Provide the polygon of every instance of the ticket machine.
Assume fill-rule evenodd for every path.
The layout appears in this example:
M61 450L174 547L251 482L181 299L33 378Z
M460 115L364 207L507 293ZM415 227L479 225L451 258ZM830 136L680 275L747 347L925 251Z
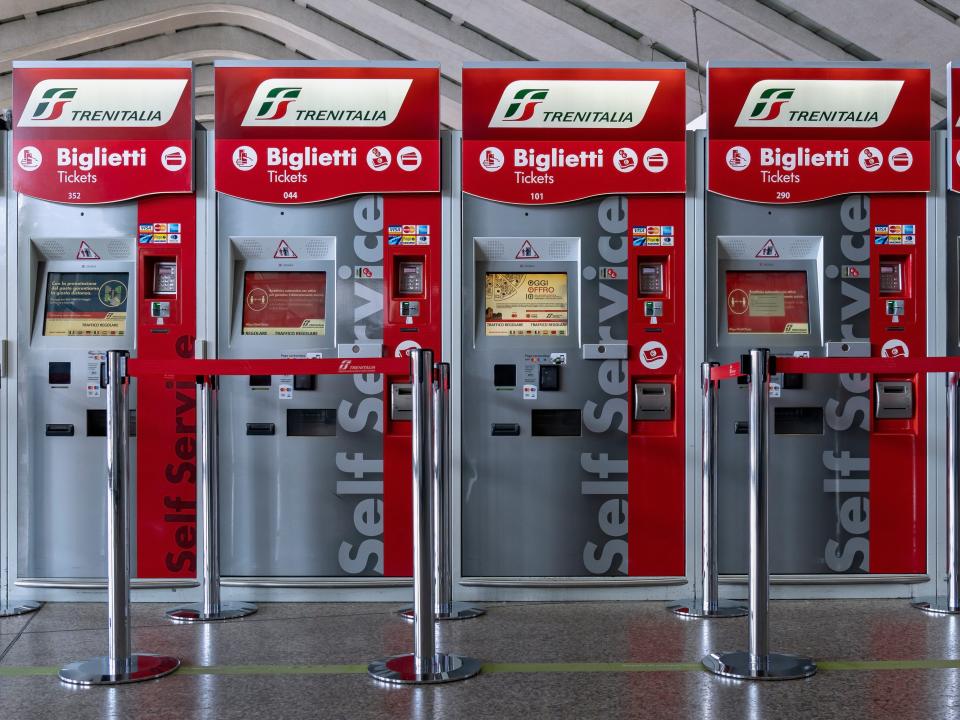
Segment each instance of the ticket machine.
M609 585L683 576L686 446L685 354L687 249L684 240L684 69L673 64L636 64L578 68L538 63L466 65L463 75L463 136L460 148L461 311L458 320L462 375L459 383L460 451L461 583L476 587Z
M423 346L441 354L440 259L439 73L437 66L411 63L342 65L226 62L216 63L216 185L217 279L214 291L217 308L216 351L219 358L340 358L344 369ZM372 370L369 374L223 377L220 395L222 569L230 582L305 585L384 583L384 576L408 576L412 570L410 474L411 393L408 381L389 381Z
M196 321L194 271L196 199L193 194L194 131L191 63L23 63L13 64L12 184L7 195L12 235L5 258L10 268L6 302L16 308L15 369L5 376L16 388L11 440L16 450L16 513L18 530L15 557L16 581L35 586L88 587L106 575L105 481L106 425L104 358L109 348L155 358L192 356ZM196 570L192 513L184 511L176 524L169 517L194 506L193 476L180 466L193 467L193 397L158 379L135 382L130 399L135 428L137 408L148 406L151 412L130 452L136 473L137 575L151 579L193 575Z
M706 250L706 348L708 359L733 363L752 348L767 347L776 355L808 357L923 357L927 352L927 279L934 256L927 249L928 196L930 186L929 69L911 66L793 65L765 67L710 64L708 130L697 142L706 184L701 220ZM854 582L859 574L911 581L926 572L926 378L922 375L798 375L776 373L770 382L770 571L794 580ZM744 574L748 563L748 476L746 384L722 382L718 399L719 569L725 575Z

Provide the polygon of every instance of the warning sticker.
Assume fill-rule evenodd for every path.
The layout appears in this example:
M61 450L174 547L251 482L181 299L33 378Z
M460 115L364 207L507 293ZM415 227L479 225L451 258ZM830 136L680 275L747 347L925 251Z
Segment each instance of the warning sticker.
M273 256L276 259L293 259L298 257L296 254L285 240L281 240Z
M525 240L516 255L516 259L537 259L540 257L532 245L529 240Z
M95 253L86 241L81 241L76 257L79 260L97 260L101 259L99 255Z
M780 255L772 239L768 239L754 257L761 258L779 258Z

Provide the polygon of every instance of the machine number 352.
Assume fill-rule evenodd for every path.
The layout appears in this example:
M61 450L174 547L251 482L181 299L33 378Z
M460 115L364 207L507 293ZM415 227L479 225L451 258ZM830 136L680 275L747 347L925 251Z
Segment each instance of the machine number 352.
M80 200L81 198L81 193L79 192L68 192L67 195L67 199L70 200Z

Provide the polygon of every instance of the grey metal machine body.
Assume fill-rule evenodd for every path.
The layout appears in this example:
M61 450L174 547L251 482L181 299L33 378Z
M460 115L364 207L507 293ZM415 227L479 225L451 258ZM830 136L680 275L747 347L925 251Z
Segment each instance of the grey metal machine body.
M437 449L441 443L437 437L434 407L433 351L414 349L409 352L412 368L412 444L414 587L414 652L375 661L369 664L368 673L379 681L395 684L436 684L469 678L479 673L481 664L475 659L436 651L435 619L437 578L434 551L436 489L435 478L439 475Z
M770 652L768 611L770 580L768 520L768 420L767 413L770 377L769 369L770 351L766 349L752 349L750 353L749 384L749 511L750 515L749 588L749 650L713 653L703 658L703 665L713 673L730 678L748 680L779 680L809 677L816 672L816 665L808 658Z
M108 654L69 664L60 670L59 678L66 683L80 685L116 685L154 679L171 673L181 665L178 658L132 652L130 617L130 452L129 379L125 373L129 352L110 350L106 353L107 436L106 469L107 490L108 608Z

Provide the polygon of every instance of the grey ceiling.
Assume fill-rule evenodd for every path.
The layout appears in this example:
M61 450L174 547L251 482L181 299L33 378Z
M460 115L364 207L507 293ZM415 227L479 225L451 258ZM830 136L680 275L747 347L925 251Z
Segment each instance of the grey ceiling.
M460 126L460 70L462 62L490 60L604 61L675 60L687 63L688 118L702 113L703 70L708 60L799 61L871 60L927 62L933 67L932 120L937 123L945 114L945 66L960 45L960 0L234 0L226 3L189 0L0 0L0 108L10 105L10 66L15 59L85 59L108 60L191 59L197 64L197 115L203 122L212 119L212 63L214 59L429 60L441 62L442 122L451 128Z

